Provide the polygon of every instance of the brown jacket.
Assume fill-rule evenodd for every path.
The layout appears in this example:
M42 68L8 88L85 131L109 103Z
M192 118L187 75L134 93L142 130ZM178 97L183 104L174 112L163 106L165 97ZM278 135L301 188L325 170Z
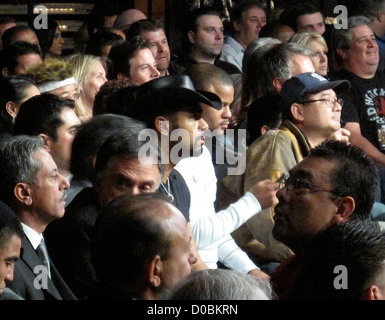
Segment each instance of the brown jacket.
M257 182L266 179L270 179L275 182L282 174L286 173L310 153L310 145L303 133L290 121L284 120L279 129L270 130L248 147L246 154L246 169L244 175L234 176L228 176L221 181L219 185L219 190L217 199L219 208L227 207L231 203L237 200ZM273 238L272 233L272 229L274 224L273 217L273 208L269 208L264 210L247 221L247 226L250 231L244 226L233 233L233 237L243 249L258 260L260 258L264 261L282 261L292 255L292 251L286 246ZM248 241L254 238L252 246ZM253 237L249 237L251 232Z

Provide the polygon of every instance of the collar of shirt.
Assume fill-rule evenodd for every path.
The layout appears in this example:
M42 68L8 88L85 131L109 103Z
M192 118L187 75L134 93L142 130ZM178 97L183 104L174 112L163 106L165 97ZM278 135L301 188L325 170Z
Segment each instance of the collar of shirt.
M230 36L229 36L225 39L224 43L225 43L231 46L237 52L245 53L244 52L245 50L240 43L235 40L235 39Z
M43 238L43 235L37 232L28 226L23 223L21 223L23 230L26 236L30 242L35 251Z

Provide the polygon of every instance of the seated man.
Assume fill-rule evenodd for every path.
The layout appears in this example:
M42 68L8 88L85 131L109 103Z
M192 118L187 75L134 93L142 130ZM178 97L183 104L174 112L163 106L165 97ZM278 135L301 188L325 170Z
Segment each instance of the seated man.
M299 290L296 299L325 300L385 300L385 234L380 230L378 223L368 220L364 221L358 220L333 225L315 236L304 251L302 268L297 285Z
M140 162L138 158L138 153L144 142L138 141L138 135L126 129L119 134L112 135L103 142L96 156L93 185L82 189L67 207L63 218L53 223L47 228L45 235L48 248L56 265L79 299L87 297L95 285L95 274L90 259L90 247L91 237L96 220L102 210L114 199L125 194L137 194L157 191L161 177L161 172L157 164Z
M225 39L221 55L221 60L234 64L239 70L243 70L243 61L244 51L251 42L259 38L259 33L262 28L267 22L266 14L262 4L257 0L252 1L247 0L245 1L238 1L232 6L230 15L231 19L233 33Z
M21 105L14 126L14 135L37 135L43 138L44 143L59 169L59 173L69 180L71 179L70 170L71 147L78 127L81 123L75 112L75 105L74 101L51 94L42 94L31 98Z
M160 76L160 72L158 71L155 59L148 45L147 41L138 36L128 40L129 41L124 41L112 47L108 56L111 62L111 67L108 72L110 79L127 80L136 85L140 85L144 83Z
M27 69L32 66L41 62L41 58L39 49L37 46L27 42L22 41L18 41L11 44L4 50L1 51L0 56L0 67L2 76L6 77L13 75L24 75L28 73Z
M234 65L226 61L220 60L220 57L223 45L224 37L224 29L220 14L219 13L208 8L203 7L193 10L189 15L186 24L186 32L185 37L187 37L186 43L188 48L186 53L174 61L175 74L185 74L191 65L198 62L205 62L213 64L224 70L229 74L238 74L242 72Z
M168 201L165 195L157 193L132 196L122 196L111 202L97 219L91 244L91 258L99 284L89 298L91 300L109 300L113 299L126 300L138 299L143 300L151 300L158 299L161 293L176 284L191 272L191 265L195 263L197 258L191 247L192 239L186 219L178 209Z
M301 272L305 247L319 232L335 224L355 220L370 220L370 213L374 202L378 178L377 170L370 158L360 149L352 145L337 141L329 141L311 150L310 155L300 162L285 175L281 178L282 188L277 192L278 202L274 209L274 226L272 232L274 238L288 246L295 254L285 260L274 272L270 278L279 299L295 299L298 295L296 284L298 276Z
M9 288L26 300L76 300L75 296L63 280L50 258L46 248L43 234L48 224L64 215L66 190L69 186L68 181L58 173L58 169L51 156L45 148L43 141L40 137L19 135L3 143L0 152L0 174L2 178L0 182L0 199L13 210L21 223L24 233L22 240L20 259L16 261L14 270L15 274L13 281L7 284Z
M237 198L237 194L242 194L258 181L268 178L275 182L282 174L286 173L309 154L311 148L316 146L328 139L336 138L348 141L348 132L341 127L340 120L342 107L334 89L348 90L349 84L346 80L330 82L316 73L302 73L285 81L281 92L282 114L282 123L278 130L271 130L267 132L249 146L246 155L246 168L244 175L228 176L221 181L220 188L220 198L218 202L221 208L234 198ZM292 254L291 250L272 237L273 219L274 212L272 207L251 219L234 235L242 248L258 259L269 262L281 262Z
M6 287L6 282L12 282L14 275L14 264L20 256L21 243L21 239L24 235L20 222L10 208L2 202L0 202L0 300L23 300L20 296L16 295L13 291Z

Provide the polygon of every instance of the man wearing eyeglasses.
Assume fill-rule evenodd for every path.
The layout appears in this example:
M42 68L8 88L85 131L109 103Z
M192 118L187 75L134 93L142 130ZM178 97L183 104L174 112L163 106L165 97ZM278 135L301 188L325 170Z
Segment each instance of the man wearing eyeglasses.
M271 275L271 280L279 299L295 299L299 297L299 293L296 289L296 279L300 274L304 249L311 239L321 231L335 224L355 220L365 220L369 219L375 197L378 178L376 167L370 158L360 149L352 145L336 141L329 141L311 150L311 154L294 167L280 180L282 188L277 192L278 203L275 207L274 224L272 232L274 238L286 244L295 254L283 262Z
M249 146L246 156L246 170L244 176L244 182L242 186L244 192L257 182L266 179L276 180L302 160L310 153L310 149L329 139L334 139L348 142L349 132L342 128L340 122L342 103L337 97L334 89L346 90L350 87L347 80L330 82L316 73L301 73L285 81L281 93L282 123L279 129L270 130ZM233 235L242 248L259 261L268 264L276 262L281 262L293 254L292 250L284 244L276 240L272 235L272 229L274 225L273 216L273 207L263 211L256 217L249 219L247 223ZM230 189L221 184L220 191ZM264 250L260 250L261 244L264 246Z

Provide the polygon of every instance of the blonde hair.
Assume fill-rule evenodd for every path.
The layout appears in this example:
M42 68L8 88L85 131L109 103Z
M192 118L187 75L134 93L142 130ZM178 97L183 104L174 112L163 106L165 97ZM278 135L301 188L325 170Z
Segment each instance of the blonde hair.
M74 71L74 75L76 79L76 91L78 96L78 100L76 106L76 111L79 116L86 114L84 108L80 102L80 98L82 93L82 89L84 81L94 63L99 62L103 65L103 62L101 58L97 56L86 54L78 53L70 56L66 58L67 63L72 67Z
M302 31L294 34L289 41L291 43L295 43L303 45L306 47L313 41L315 41L322 45L326 50L327 51L328 51L328 47L326 41L323 36L318 33L314 31Z
M28 69L28 75L32 77L36 82L39 85L54 81L61 81L70 78L74 76L74 71L72 67L65 61L61 59L57 58L47 58L42 62L35 65Z

